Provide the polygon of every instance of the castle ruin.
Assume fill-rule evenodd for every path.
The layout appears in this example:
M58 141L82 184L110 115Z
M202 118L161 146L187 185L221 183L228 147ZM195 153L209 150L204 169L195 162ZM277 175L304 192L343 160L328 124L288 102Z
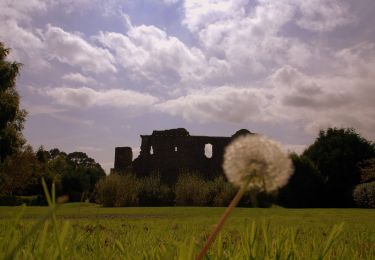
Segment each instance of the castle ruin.
M224 150L227 145L235 138L241 135L252 134L249 130L243 129L236 132L233 136L229 137L191 136L187 130L182 128L159 131L155 131L150 135L141 135L142 140L140 154L136 159L132 160L132 149L129 147L115 147L115 160L113 172L124 174L128 172L133 172L138 176L146 176L152 173L156 173L160 174L162 181L169 183L174 183L181 172L198 172L207 178L211 179L223 173L222 166ZM208 149L211 153L206 153Z

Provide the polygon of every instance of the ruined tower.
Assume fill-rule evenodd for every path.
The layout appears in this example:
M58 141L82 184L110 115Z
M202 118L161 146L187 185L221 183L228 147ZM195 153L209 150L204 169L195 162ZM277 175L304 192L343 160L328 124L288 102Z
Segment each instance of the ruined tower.
M131 147L116 147L115 150L115 154L114 171L119 173L123 173L132 163L133 158L132 149Z

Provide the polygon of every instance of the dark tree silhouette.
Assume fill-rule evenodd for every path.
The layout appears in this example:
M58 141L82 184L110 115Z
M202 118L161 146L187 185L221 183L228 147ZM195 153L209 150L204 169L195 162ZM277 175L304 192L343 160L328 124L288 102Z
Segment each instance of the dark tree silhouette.
M278 203L283 206L288 207L294 208L309 207L320 207L323 205L322 200L324 191L323 186L323 181L318 170L311 161L307 158L303 156L299 156L296 154L292 154L291 157L294 167L294 172L289 180L287 185L280 189L278 196Z
M20 63L7 61L6 58L10 50L4 47L3 43L0 42L0 163L4 161L6 157L20 151L21 147L25 144L25 140L22 135L23 124L25 120L26 114L25 110L20 109L19 105L20 101L19 95L15 87L16 85L16 78L19 73Z
M304 151L303 155L310 159L317 167L323 177L325 188L325 198L326 206L333 207L349 207L354 205L352 195L353 188L360 182L360 172L359 163L375 156L375 148L374 144L357 134L354 129L346 128L339 129L337 128L330 128L325 131L320 131L319 136L311 146Z

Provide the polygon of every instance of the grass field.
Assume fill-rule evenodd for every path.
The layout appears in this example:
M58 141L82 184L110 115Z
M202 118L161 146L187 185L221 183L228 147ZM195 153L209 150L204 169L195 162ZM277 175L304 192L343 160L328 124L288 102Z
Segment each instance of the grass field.
M52 215L48 207L26 207L19 221L16 217L23 207L0 207L0 258L11 257L27 259L31 258L60 259L111 259L115 258L130 259L192 259L196 255L207 236L225 209L221 208L189 207L133 208L103 208L97 205L81 203L69 203L62 206ZM375 210L357 209L294 209L272 208L267 209L237 208L226 224L223 231L209 252L209 259L335 259L375 259ZM331 234L334 226L344 222L341 233L337 225ZM41 221L41 217L50 215L46 221Z

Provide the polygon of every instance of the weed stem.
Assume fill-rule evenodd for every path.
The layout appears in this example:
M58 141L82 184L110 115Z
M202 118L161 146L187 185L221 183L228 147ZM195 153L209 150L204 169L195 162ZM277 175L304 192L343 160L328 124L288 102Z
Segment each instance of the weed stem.
M196 258L196 260L202 260L205 255L207 252L210 246L213 242L215 238L222 228L225 222L233 210L237 205L248 188L248 184L250 183L250 178L248 178L243 184L229 205L219 221L219 222L206 241L202 249Z

